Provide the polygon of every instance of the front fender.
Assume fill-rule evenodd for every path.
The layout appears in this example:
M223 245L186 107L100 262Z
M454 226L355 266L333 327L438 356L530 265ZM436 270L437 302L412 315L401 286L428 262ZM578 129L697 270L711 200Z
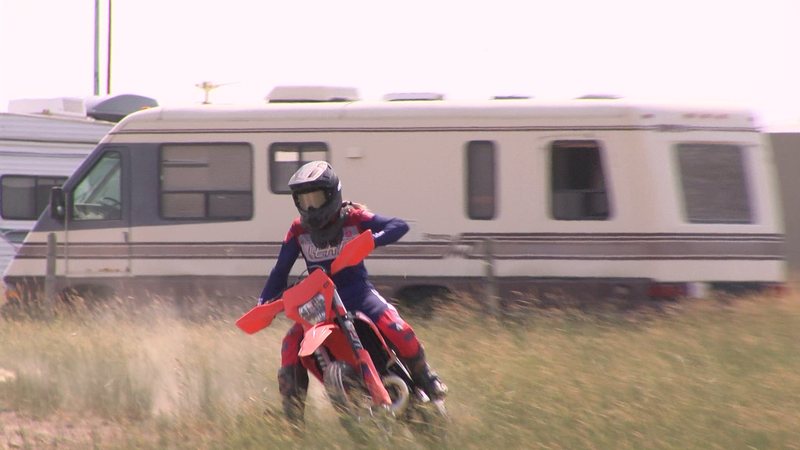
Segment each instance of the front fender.
M322 323L314 326L306 331L298 355L302 357L308 356L314 353L314 351L322 345L328 337L333 333L334 329L339 328L334 324L326 323Z

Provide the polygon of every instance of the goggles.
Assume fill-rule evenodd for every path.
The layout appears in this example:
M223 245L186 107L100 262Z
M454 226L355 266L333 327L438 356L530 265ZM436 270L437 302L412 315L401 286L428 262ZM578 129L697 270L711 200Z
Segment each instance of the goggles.
M304 211L306 211L310 208L318 209L324 205L326 201L326 197L323 190L315 190L308 192L300 193L295 195L295 199L298 207Z

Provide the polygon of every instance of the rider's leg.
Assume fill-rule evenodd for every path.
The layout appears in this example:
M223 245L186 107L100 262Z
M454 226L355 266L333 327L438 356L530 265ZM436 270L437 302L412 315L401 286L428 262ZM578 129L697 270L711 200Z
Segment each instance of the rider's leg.
M400 356L408 366L414 381L425 388L427 394L433 398L442 398L447 392L447 387L430 367L426 359L424 348L416 336L410 325L404 321L394 307L383 299L374 289L364 298L361 309L378 327L395 348Z
M283 411L290 422L296 425L303 423L304 419L304 410L309 380L307 371L300 362L298 354L303 335L303 327L296 323L287 333L283 340L281 350L281 367L278 374L279 391L281 395Z
M410 371L415 382L424 387L427 394L434 399L444 398L448 391L447 387L437 374L432 370L426 360L424 347L420 346L418 353L410 358L405 358L405 361Z

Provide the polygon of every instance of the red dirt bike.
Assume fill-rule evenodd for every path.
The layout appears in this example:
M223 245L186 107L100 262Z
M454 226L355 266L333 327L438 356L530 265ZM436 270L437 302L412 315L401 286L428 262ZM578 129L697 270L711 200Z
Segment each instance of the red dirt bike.
M324 386L328 397L340 414L342 424L352 433L353 427L373 419L381 428L386 429L388 417L404 421L417 431L440 436L443 426L449 419L443 399L430 400L422 388L413 381L408 368L392 348L374 323L363 312L347 312L331 278L322 269L317 269L294 286L284 291L281 299L255 307L236 321L236 325L246 333L252 334L268 326L280 312L285 312L286 317L302 325L305 331L299 354L301 362ZM371 231L366 231L344 246L331 266L331 275L361 262L375 247Z

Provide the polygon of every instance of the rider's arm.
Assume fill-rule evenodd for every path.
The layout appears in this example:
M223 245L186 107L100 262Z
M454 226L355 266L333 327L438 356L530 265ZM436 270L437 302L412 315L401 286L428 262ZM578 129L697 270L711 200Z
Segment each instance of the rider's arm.
M368 229L372 231L376 247L388 245L397 241L409 231L409 225L403 220L399 218L389 217L366 212L362 216L362 220L361 225L363 229Z
M270 302L280 295L287 286L289 274L300 253L300 246L291 229L282 244L276 264L272 270L264 288L258 301L259 305Z

